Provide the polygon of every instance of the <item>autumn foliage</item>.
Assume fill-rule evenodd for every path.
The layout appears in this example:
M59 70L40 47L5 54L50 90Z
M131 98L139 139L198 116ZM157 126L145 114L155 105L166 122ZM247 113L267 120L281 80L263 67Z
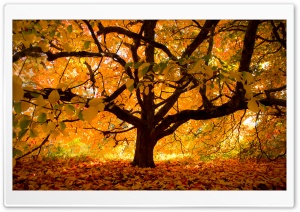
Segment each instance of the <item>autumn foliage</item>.
M286 165L285 160L279 160L275 162L263 162L259 164L252 161L242 162L235 160L215 160L212 162L173 162L168 163L164 162L158 162L156 168L144 168L132 167L127 161L100 161L89 158L83 160L78 160L74 159L47 160L39 161L28 160L15 166L13 178L13 190L286 190Z
M286 21L241 20L15 20L13 24L13 141L14 189L237 189L285 189L285 169L283 164L286 156ZM246 181L248 172L260 173L262 178L271 180L260 185ZM146 180L160 179L159 173L168 171L178 177L178 181L167 179L155 183ZM67 176L56 183L51 183L62 171ZM214 166L219 174L214 175L208 171L210 166ZM226 173L233 173L233 177L223 177L222 170ZM180 169L189 171L189 177L180 173ZM79 158L90 158L86 161L74 162ZM41 178L50 180L46 184L41 182ZM216 184L206 182L216 178ZM236 178L246 179L237 184ZM265 165L258 165L262 160Z

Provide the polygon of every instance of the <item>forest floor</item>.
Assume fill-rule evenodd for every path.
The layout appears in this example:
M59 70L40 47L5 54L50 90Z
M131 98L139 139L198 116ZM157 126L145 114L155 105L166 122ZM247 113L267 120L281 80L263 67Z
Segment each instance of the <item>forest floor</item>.
M172 162L156 162L157 168L144 168L132 167L129 162L123 161L118 161L102 162L92 158L80 159L70 158L72 159L54 159L43 160L23 159L16 164L13 170L13 190L286 190L286 163L285 159L281 159L271 162L262 162L258 163L251 161L241 162L237 160L216 160L208 162L192 162L194 163L176 161Z

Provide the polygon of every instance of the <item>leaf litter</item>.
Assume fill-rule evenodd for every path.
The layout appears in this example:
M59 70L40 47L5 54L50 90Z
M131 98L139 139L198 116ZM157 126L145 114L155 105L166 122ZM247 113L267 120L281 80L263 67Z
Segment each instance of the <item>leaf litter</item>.
M216 160L208 162L189 162L185 161L163 162L156 162L156 168L140 168L131 166L128 161L111 161L107 162L89 158L82 160L71 158L69 159L54 159L43 160L23 159L16 164L13 170L13 190L286 190L286 163L285 159L279 159L275 161L262 162L258 163L251 161L241 162L237 160Z

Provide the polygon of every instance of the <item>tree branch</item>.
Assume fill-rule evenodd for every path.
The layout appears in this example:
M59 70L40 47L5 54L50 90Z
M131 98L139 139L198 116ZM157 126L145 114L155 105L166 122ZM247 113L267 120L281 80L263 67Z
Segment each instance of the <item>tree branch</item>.
M22 58L22 57L29 56L33 53L37 53L41 55L46 54L47 56L47 60L50 61L56 60L56 59L64 57L109 57L113 59L115 61L119 63L124 67L126 65L126 61L123 59L118 55L114 53L102 52L99 53L82 51L74 52L63 52L53 53L49 51L45 52L42 51L41 47L30 47L20 52L15 53L13 56L13 62L15 62Z
M156 48L158 48L165 52L168 56L169 58L173 60L177 60L177 59L170 51L166 46L162 44L149 39L141 35L124 29L119 27L102 27L100 31L100 34L117 33L122 34L134 39L140 39L147 43L148 43Z
M106 131L100 130L92 126L90 127L82 128L85 129L92 129L97 131L100 132L105 136L109 134L118 134L127 132L132 130L136 128L137 127L132 127L124 130L116 131L112 131L108 130Z
M286 40L280 38L280 37L277 31L278 31L279 28L281 28L283 36L283 37L287 36L285 35L286 31L285 33L285 27L283 23L281 22L278 27L276 27L274 21L271 21L271 24L273 28L273 33L278 42L286 49Z
M187 121L183 120L178 122L174 124L172 124L174 125L168 128L169 129L162 131L164 132L161 132L156 136L157 140L158 140L166 136L170 135L176 131L178 127L185 123Z
M220 106L203 110L185 110L177 113L177 114L166 116L161 122L155 129L156 136L161 136L159 135L167 129L168 129L171 124L178 123L184 123L189 120L191 119L196 120L206 120L214 118L222 117L233 113L240 110L248 109L247 104L247 102L242 100L242 98L234 97L236 98L233 98L228 102ZM259 100L260 103L266 106L271 106L276 105L284 107L286 107L286 100L271 98L273 99L265 99Z
M103 51L97 38L92 27L88 21L87 20L83 20L83 22L87 25L90 32L94 40L95 44L96 44L99 51L99 52L103 52Z
M114 104L110 104L105 106L105 111L108 111L112 113L118 117L120 119L135 126L141 126L145 124L138 118L133 115L127 111L122 109L116 105Z
M185 51L182 55L181 58L185 58L186 56L190 56L201 43L206 39L207 39L207 36L210 31L212 26L214 25L215 26L218 24L219 20L207 20L204 25L203 27L197 36L191 44L187 47Z
M240 61L239 72L249 72L249 68L250 66L251 60L254 50L254 46L255 42L256 34L257 29L260 22L261 21L249 21L249 22L245 35L243 48L242 52L242 56Z
M50 134L46 136L40 145L36 147L30 151L21 156L16 158L16 160L18 160L32 153L37 150L42 148L42 147L48 140L50 136Z
M252 56L254 51L255 42L256 34L258 26L260 23L260 21L259 21L253 20L255 21L249 21L249 23L245 34L243 48L241 57L240 61L239 70L237 71L242 72L249 72L251 73L249 69L251 61ZM236 93L240 93L238 94L244 98L245 91L242 83L241 82L237 82L236 87Z
M264 91L267 97L267 98L271 98L270 94L273 92L276 92L281 91L285 89L286 89L286 85L284 85L278 88L270 89Z
M187 89L185 89L190 83L192 80L193 79L189 79L185 84L180 87L176 89L172 95L162 102L155 106L156 108L164 104L165 104L156 114L154 118L154 123L157 124L160 120L164 119L163 118L173 106L177 101L179 97L182 93L187 91Z

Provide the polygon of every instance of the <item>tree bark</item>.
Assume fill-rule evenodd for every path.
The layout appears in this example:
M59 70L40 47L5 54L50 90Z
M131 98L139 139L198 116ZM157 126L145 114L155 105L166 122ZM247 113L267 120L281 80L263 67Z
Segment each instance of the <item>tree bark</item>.
M155 107L154 103L154 99L153 84L148 85L149 92L147 93L143 92L142 95L141 110L141 114L142 126L137 127L137 136L135 154L134 159L132 165L144 168L149 167L154 168L155 166L153 156L153 152L156 141L155 137L152 136L151 133L154 129L155 124L154 123ZM152 41L156 40L155 39L155 31L154 31L157 21L155 20L146 20L144 23L144 37ZM154 62L154 46L150 45L147 45L145 51L146 61L150 63ZM150 72L146 74L152 75ZM154 79L154 76L150 78ZM150 66L150 71L152 68Z
M154 168L155 166L153 155L153 153L156 142L151 137L149 132L148 134L146 129L137 128L137 136L135 153L133 162L132 163L133 166L137 166L143 168L148 168L146 167Z

